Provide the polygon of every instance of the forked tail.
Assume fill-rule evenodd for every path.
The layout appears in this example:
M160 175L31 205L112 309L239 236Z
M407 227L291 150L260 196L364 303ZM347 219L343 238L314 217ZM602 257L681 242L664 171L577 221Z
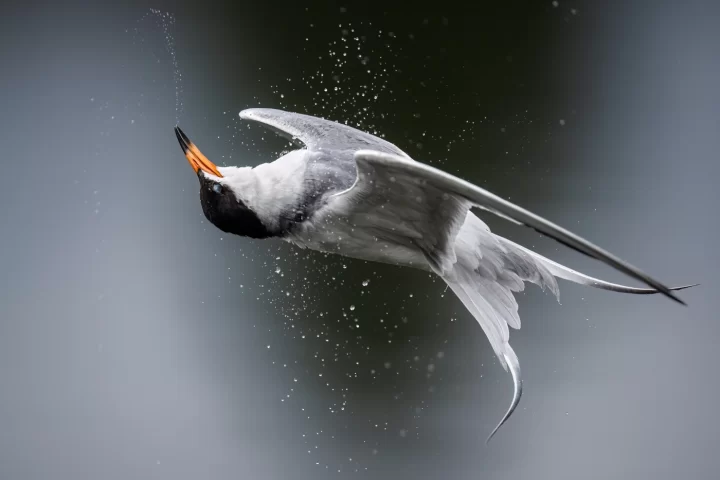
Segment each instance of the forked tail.
M513 381L513 397L510 405L507 411L501 420L486 439L486 445L495 434L510 417L518 405L522 394L522 381L519 361L514 351L511 346L507 343L504 357L510 371Z
M513 294L523 290L525 282L530 282L559 295L556 277L580 284L618 292L634 294L654 294L659 292L653 289L631 287L608 282L580 273L546 258L502 237L492 234L485 224L470 213L456 240L455 249L457 260L451 271L441 276L481 326L504 369L510 371L514 385L513 399L507 412L488 438L488 442L510 417L519 403L522 393L522 380L518 358L509 343L509 327L520 328L518 306ZM682 290L696 285L688 285L669 289Z

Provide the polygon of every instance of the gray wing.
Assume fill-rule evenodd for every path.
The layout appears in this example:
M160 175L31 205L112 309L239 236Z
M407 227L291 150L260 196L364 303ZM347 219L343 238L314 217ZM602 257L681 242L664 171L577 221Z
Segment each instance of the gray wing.
M673 294L671 289L624 261L586 240L541 217L472 184L433 167L395 155L368 150L356 152L355 157L357 165L357 178L353 187L343 193L352 203L353 189L357 192L358 197L366 196L369 187L376 177L390 178L401 176L405 178L410 177L416 185L425 185L435 191L442 192L447 196L460 198L473 205L525 225L566 245L582 253L599 260L640 281L670 298L684 305L686 304ZM396 198L391 188L387 193L391 204ZM443 225L435 223L429 225L436 229L444 229Z
M390 236L396 243L402 243L401 236L421 249L432 268L440 274L479 323L504 367L510 370L514 384L514 393L511 405L488 439L492 437L514 412L522 395L522 383L518 359L510 345L508 327L520 328L520 321L513 293L523 289L524 282L532 282L557 293L556 276L587 285L630 293L662 293L681 303L665 286L623 261L587 241L548 221L463 180L431 167L399 156L380 152L363 150L355 153L356 179L351 187L334 195L332 207L337 214L346 216L351 224L371 228L376 237ZM636 289L600 281L575 272L493 234L481 220L468 211L471 206L477 206L520 224L526 225L583 253L600 260L649 285L652 289Z
M407 158L411 158L394 145L373 135L343 124L307 115L273 109L254 108L244 110L239 113L240 118L257 122L274 131L278 134L290 140L297 145L304 146L309 150L338 151L354 151L368 149L401 156Z
M327 195L349 188L356 179L356 168L354 160L354 153L359 150L370 149L409 158L404 152L394 145L373 135L343 124L307 115L266 108L254 108L241 111L239 115L241 119L253 121L289 140L299 147L308 149L307 166L303 181L306 194L296 209L302 219L311 218L323 204Z

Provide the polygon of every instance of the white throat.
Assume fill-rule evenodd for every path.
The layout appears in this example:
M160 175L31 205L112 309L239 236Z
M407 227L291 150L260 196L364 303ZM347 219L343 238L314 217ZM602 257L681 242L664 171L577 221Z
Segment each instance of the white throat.
M273 162L259 165L253 168L249 167L220 167L219 170L223 177L218 179L218 182L231 189L238 198L254 211L265 225L271 228L277 227L282 213L295 207L303 196L303 182L306 164L307 150L295 150L279 158Z

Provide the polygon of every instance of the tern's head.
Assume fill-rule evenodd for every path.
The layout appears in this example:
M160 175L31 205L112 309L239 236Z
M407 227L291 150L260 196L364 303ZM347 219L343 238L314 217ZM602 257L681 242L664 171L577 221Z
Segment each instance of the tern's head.
M237 174L224 176L216 166L200 152L179 127L175 127L175 133L186 157L196 174L200 182L200 196L203 212L206 218L219 229L225 232L253 238L267 238L275 235L263 223L258 216L239 196L237 190L242 184L239 177L243 169L233 168L223 168L226 174L233 173Z

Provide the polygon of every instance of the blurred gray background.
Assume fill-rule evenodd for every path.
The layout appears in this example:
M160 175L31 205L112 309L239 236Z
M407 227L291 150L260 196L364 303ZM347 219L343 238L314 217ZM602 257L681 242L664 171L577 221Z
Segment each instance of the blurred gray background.
M365 4L362 8L276 2L128 2L123 5L5 2L0 20L0 128L3 173L0 299L0 479L313 479L336 478L499 479L718 478L720 437L717 268L720 128L720 3L712 1L542 1L480 2L473 7ZM512 387L479 327L440 281L420 272L303 252L278 243L227 237L203 220L195 179L171 131L176 121L215 163L252 165L273 159L286 145L258 127L247 128L236 118L240 109L261 105L312 113L376 130L417 158L473 181L575 231L670 284L700 282L703 286L682 293L687 309L660 297L627 296L561 283L561 304L531 285L519 298L523 328L510 334L526 380L521 408L488 447L483 442L508 405ZM484 215L495 231L584 272L615 281L627 279L534 233ZM171 30L183 91L176 111L174 65L166 47L161 17L149 14L150 7L175 15Z

